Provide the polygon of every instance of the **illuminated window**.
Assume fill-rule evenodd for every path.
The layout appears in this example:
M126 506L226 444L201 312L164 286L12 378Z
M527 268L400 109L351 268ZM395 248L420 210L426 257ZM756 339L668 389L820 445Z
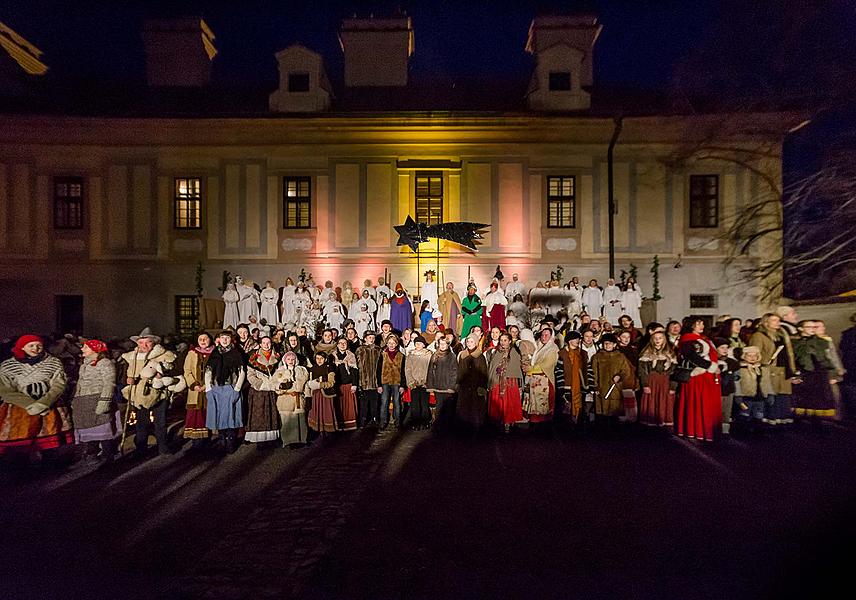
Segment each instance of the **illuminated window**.
M311 227L311 183L309 177L285 177L283 183L283 229L298 229Z
M81 229L83 225L83 179L79 177L63 177L54 179L54 227L58 229Z
M690 228L714 228L718 226L718 206L719 202L718 187L718 175L695 175L690 177Z
M549 91L567 91L571 90L571 72L549 72Z
M309 73L293 72L288 74L288 92L308 92L310 85Z
M175 178L174 206L174 224L176 229L197 229L201 228L201 179L197 178Z
M175 333L182 335L193 335L198 330L199 308L199 297L188 295L177 295L175 298Z
M430 225L439 224L443 222L443 177L441 172L429 173L425 173L417 174L416 179L415 201L416 207L416 221Z
M575 177L570 176L547 177L547 225L551 228L575 228Z

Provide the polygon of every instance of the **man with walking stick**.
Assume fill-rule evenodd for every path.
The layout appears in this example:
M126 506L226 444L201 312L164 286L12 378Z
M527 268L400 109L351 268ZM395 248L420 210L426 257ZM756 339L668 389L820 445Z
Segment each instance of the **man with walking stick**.
M635 385L634 369L625 356L617 350L617 340L614 335L608 333L601 337L602 348L594 356L591 362L594 382L595 404L595 418L598 429L605 432L616 428L619 418L624 409L622 393L622 389L632 389Z

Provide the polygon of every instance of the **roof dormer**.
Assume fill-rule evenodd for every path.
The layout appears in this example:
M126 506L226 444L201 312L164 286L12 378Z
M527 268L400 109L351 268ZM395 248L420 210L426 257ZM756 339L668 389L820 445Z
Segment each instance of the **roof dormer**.
M593 82L593 47L602 27L594 16L550 16L534 18L530 26L526 50L535 56L535 67L527 92L527 101L530 108L535 110L556 111L587 110L591 106L589 89Z
M332 90L324 66L322 56L299 44L294 44L284 49L276 54L280 78L279 88L269 96L269 105L271 110L277 112L322 112L329 109L332 97Z

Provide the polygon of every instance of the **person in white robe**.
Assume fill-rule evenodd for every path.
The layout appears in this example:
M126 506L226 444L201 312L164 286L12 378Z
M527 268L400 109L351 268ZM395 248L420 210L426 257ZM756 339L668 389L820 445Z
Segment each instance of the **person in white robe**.
M539 281L534 288L530 289L528 300L529 307L533 306L537 303L542 308L546 306L548 299L548 290L543 282Z
M545 308L547 309L549 313L555 316L564 306L564 302L565 296L559 282L554 280L549 283L549 288L547 292L547 300Z
M346 314L349 314L350 308L353 301L354 291L352 283L348 280L346 280L342 283L341 300L343 305L345 309Z
M513 273L512 279L505 287L505 294L508 299L512 300L518 293L525 298L526 292L526 287L519 279L518 273Z
M365 279L363 285L362 292L368 292L371 298L376 301L376 289L374 288L370 279ZM363 295L361 293L361 298Z
M376 321L379 325L384 321L390 320L391 314L391 306L389 297L383 296L381 293L382 298L379 303L378 308L376 315Z
M594 319L599 319L602 314L603 302L603 293L596 279L592 279L587 287L583 290L582 297L582 308Z
M435 279L435 271L429 270L424 273L425 277L425 281L422 286L421 291L421 297L422 301L429 301L431 309L436 309L438 306L438 290L437 283Z
M335 291L331 291L326 295L321 297L321 302L322 312L325 317L331 312L334 307L339 308L339 312L344 315L346 315L343 305L339 302Z
M281 316L281 323L295 323L294 306L293 300L297 289L292 279L289 277L285 279L285 284L280 290L280 297L282 309Z
M260 294L261 306L260 318L265 321L267 325L274 326L281 322L277 305L279 297L279 293L273 286L272 281L268 280Z
M245 280L240 276L236 276L236 289L239 295L238 309L240 322L249 324L251 316L254 316L258 321L259 309L258 303L260 299L259 294L251 280Z
M376 300L380 306L382 297L385 297L391 299L392 295L392 290L386 283L383 277L378 277L378 284L375 289Z
M622 291L615 283L614 278L609 278L603 292L603 302L604 306L603 315L612 325L618 325L618 319L623 313L621 302Z
M359 337L362 338L366 331L375 329L373 322L373 317L369 310L369 305L361 300L352 306L356 309L353 317L354 323L354 327Z
M361 305L366 305L367 311L372 317L374 321L378 306L374 299L372 298L368 289L363 289L361 298L353 303L352 306L355 310L355 314L359 312ZM362 335L360 335L361 339Z
M315 283L313 279L310 278L305 281L307 291L308 291L311 297L311 300L316 300L320 297L321 291Z
M223 329L230 329L235 330L240 321L238 306L240 298L234 283L228 283L222 297L225 304L225 308L223 322Z
M494 306L499 305L503 306L503 312L504 314L507 310L508 301L504 293L497 283L497 287L486 294L482 302L484 309L484 314L488 315L488 320ZM497 324L491 323L491 328ZM491 284L491 288L493 288L493 284Z
M345 319L341 303L331 304L328 303L328 305L323 314L328 327L335 329L341 333L342 331L342 325Z
M625 290L621 293L620 302L623 313L629 316L633 319L634 327L641 328L642 326L640 311L642 305L643 293L641 289L632 277L627 279Z

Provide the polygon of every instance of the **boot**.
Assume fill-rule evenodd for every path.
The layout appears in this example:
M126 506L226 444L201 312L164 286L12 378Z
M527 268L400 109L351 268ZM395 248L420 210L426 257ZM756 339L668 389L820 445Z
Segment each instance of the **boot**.
M228 429L225 434L225 449L228 454L232 454L237 451L237 433L235 429Z

